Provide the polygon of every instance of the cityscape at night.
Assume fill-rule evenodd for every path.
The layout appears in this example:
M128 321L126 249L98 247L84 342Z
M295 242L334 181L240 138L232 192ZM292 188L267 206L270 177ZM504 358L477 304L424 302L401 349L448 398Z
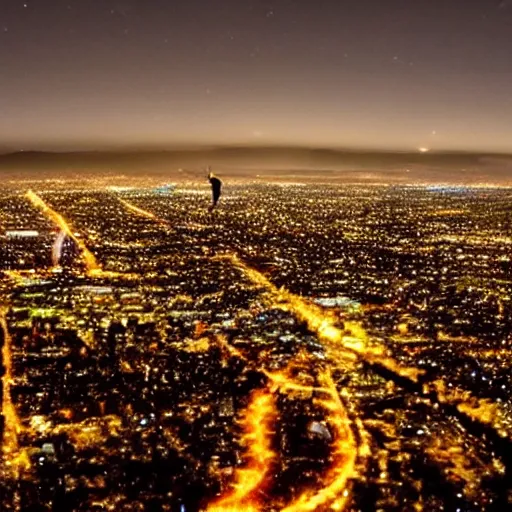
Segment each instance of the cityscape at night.
M205 185L167 187L55 188L40 183L37 190L10 190L0 195L3 388L2 510L183 510L187 511L280 510L287 512L321 510L507 510L512 504L511 468L512 416L510 361L512 356L511 215L512 192L505 188L272 184L227 185L218 209L208 213L210 189Z
M507 512L512 505L512 0L0 0L0 512Z

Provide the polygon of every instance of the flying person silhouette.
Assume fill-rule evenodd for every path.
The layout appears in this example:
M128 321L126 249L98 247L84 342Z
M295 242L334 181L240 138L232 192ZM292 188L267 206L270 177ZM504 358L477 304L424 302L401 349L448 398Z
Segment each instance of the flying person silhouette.
M209 207L211 212L216 206L218 202L221 195L222 181L212 173L208 166L209 175L208 173L208 179L210 182L212 189L212 205Z

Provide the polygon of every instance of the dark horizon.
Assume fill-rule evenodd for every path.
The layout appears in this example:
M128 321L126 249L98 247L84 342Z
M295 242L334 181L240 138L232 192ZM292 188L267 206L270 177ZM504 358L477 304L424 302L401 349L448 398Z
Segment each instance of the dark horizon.
M305 180L309 182L362 182L399 184L432 183L512 185L512 155L492 153L450 152L409 152L342 150L308 147L280 146L212 146L208 147L187 147L164 149L58 152L24 151L0 155L0 177L11 180L43 177L47 178L72 179L81 176L112 178L124 176L128 179L183 180L202 181L205 177L203 170L210 165L227 180Z
M430 155L481 155L512 156L512 148L500 150L487 150L483 148L462 148L440 147L435 148L425 147L412 148L405 146L382 147L376 144L358 145L327 145L295 142L285 143L264 143L256 141L242 142L191 142L152 144L143 143L95 144L79 144L71 146L67 146L60 144L40 144L24 145L20 147L9 145L2 145L0 140L0 157L18 154L79 154L102 153L106 154L117 153L129 153L188 152L214 150L300 150L355 154L392 154L401 155L408 154L412 155L421 154L425 156Z
M310 144L267 144L249 143L217 144L213 143L207 144L192 143L184 144L152 145L122 144L103 147L99 146L89 146L66 148L33 145L35 146L19 149L11 147L0 147L0 158L19 155L65 155L96 154L100 155L127 154L189 153L211 151L306 151L353 155L401 155L420 156L424 159L434 156L469 156L480 157L485 156L512 157L512 151L489 151L474 149L461 149L439 148L426 150L406 148L382 148L374 146L326 146Z

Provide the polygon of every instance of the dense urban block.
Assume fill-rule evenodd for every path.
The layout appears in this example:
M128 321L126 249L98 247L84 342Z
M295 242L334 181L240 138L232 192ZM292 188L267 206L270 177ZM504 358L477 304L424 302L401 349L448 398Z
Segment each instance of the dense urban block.
M228 183L217 209L209 213L210 190L205 186L89 188L39 183L31 190L17 187L0 192L0 344L2 348L2 444L0 504L1 511L313 511L320 510L387 511L504 511L512 508L512 301L512 190L503 188Z

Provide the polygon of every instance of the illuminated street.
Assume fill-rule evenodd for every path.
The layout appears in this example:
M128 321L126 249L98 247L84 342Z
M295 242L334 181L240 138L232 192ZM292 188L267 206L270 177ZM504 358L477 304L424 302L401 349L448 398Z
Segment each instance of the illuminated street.
M92 271L98 270L98 265L95 257L87 248L83 242L77 238L77 237L73 232L67 221L58 213L52 209L36 194L32 191L28 191L26 195L27 199L32 202L33 205L38 208L64 232L67 236L73 240L81 251L87 270Z

